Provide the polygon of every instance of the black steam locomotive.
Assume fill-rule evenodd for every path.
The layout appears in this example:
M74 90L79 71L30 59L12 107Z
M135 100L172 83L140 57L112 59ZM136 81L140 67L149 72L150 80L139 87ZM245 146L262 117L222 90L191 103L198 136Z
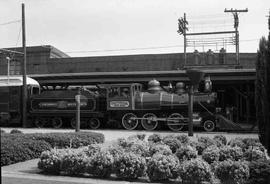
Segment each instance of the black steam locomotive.
M82 88L80 96L80 105L81 121L87 128L96 129L101 126L105 126L109 123L120 123L125 129L132 130L141 127L146 130L153 130L157 128L159 124L167 125L172 131L181 131L187 124L188 120L187 116L188 112L188 94L183 83L179 82L175 87L162 87L157 80L149 81L147 90L143 90L143 85L138 83L118 84L108 84L98 85L98 88L94 90L87 88ZM28 118L38 127L42 127L47 124L56 128L60 128L65 124L69 124L74 128L76 124L75 118L76 110L76 101L75 97L79 94L77 90L50 90L39 93L38 84L28 83ZM207 131L212 131L219 125L215 115L216 109L215 103L216 99L216 93L211 92L210 87L203 92L194 91L194 107L193 122L194 126L198 126L202 127ZM16 118L20 118L21 113L20 94L22 83L13 86L9 80L9 85L0 85L0 92L6 96L1 95L0 104L0 121L12 123ZM17 94L16 98L18 102L14 102L14 94ZM17 87L17 92L11 92ZM18 103L15 109L11 107Z

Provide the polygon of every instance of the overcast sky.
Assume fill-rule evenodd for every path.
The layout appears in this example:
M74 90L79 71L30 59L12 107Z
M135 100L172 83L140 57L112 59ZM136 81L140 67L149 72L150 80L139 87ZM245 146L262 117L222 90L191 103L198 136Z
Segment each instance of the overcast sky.
M183 37L177 33L178 26L177 19L185 13L190 24L190 31L196 32L234 30L233 25L233 17L231 13L224 13L224 9L243 9L248 8L248 13L240 13L239 17L240 45L240 52L256 52L258 47L258 41L263 36L267 36L268 32L267 18L270 8L270 0L156 0L27 0L23 1L19 0L0 0L0 48L14 47L22 45L20 30L21 26L21 22L11 23L8 22L21 19L21 3L25 2L26 22L26 32L27 46L46 45L51 45L67 53L71 56L119 55L136 54L170 53L183 52ZM201 46L193 46L187 50L192 51L195 49L202 51L209 48ZM234 46L224 45L228 51L234 51ZM218 50L220 46L213 46L212 50ZM223 35L227 37L232 35Z

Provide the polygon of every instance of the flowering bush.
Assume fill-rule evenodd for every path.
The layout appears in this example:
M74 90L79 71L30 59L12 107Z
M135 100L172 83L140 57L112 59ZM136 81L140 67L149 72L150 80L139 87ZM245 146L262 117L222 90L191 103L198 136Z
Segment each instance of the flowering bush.
M219 160L220 155L220 151L218 147L216 146L211 146L207 148L203 151L202 156L202 157L208 164L212 164L214 162Z
M227 140L225 136L223 135L215 135L213 139L214 140L218 143L221 143L221 147L223 145L225 145L227 144Z
M58 150L54 149L50 151L46 151L41 154L40 159L38 163L38 168L42 170L47 173L55 174L59 174L61 170L61 165L62 159L66 153L68 151L66 150Z
M148 137L148 142L157 143L162 141L162 136L159 134L153 134Z
M248 161L255 161L259 159L266 159L266 157L265 153L260 150L260 148L256 147L250 147L249 149L244 152L244 159Z
M237 161L241 159L243 157L243 153L241 148L239 147L235 147L225 146L220 148L220 152L219 152L220 154L219 161L229 160L228 159Z
M145 158L130 152L122 154L119 158L118 157L115 161L114 166L114 170L116 174L117 177L123 179L135 179L144 175L146 170L146 163Z
M163 138L162 142L167 145L169 146L172 151L172 153L175 153L178 148L180 148L181 144L181 143L176 137L172 136L167 136Z
M182 144L188 144L190 141L189 137L187 135L183 134L175 136L177 140L178 139Z
M117 145L118 145L125 149L129 148L134 144L139 141L142 141L136 136L131 136L126 139L122 138L117 139Z
M101 151L101 146L98 144L92 144L87 147L88 148L83 149L84 153L89 157L90 157Z
M125 151L121 146L115 145L114 146L112 145L110 146L105 150L108 151L114 158L115 159L116 159L122 155Z
M86 172L93 175L94 176L106 178L110 176L113 171L113 167L114 161L113 155L108 151L103 151L99 152L89 159L87 160L89 160L86 165Z
M152 156L157 153L165 155L171 155L172 153L172 152L169 146L164 144L158 143L156 144L152 144L149 149L149 156Z
M61 171L62 171L69 175L76 175L83 174L85 171L85 166L86 166L85 162L87 162L87 158L86 153L81 150L75 149L66 149L66 152L60 157L61 163Z
M249 179L248 183L251 184L265 184L270 181L270 160L260 159L259 160L253 161L249 163L250 176Z
M179 171L178 171L183 183L192 183L199 184L203 182L211 182L212 180L213 173L211 171L210 167L208 163L200 159L190 159L192 160L187 160L183 162L183 164L179 167Z
M231 140L230 141L228 144L229 145L232 147L238 147L242 148L243 151L245 148L245 142L244 144L243 139L239 138L236 138Z
M177 176L177 172L179 165L179 161L177 157L173 155L165 155L157 153L158 154L153 155L153 156L147 163L147 172L148 176L151 181L162 181L167 180L171 178L176 178Z
M144 140L146 135L144 134L138 134L130 136L126 139L137 139L143 141Z
M23 132L17 129L12 129L10 132L10 134L23 134Z
M241 184L246 182L249 177L249 170L248 163L244 162L228 160L216 164L215 169L215 173L218 178L222 183L235 184Z
M128 147L128 143L126 139L124 138L120 138L118 139L117 140L117 145L123 148L124 148Z
M251 138L245 138L242 140L245 145L245 149L244 147L245 150L252 148L259 148L263 153L265 150L264 146L260 143L259 139Z
M128 148L126 150L134 153L145 157L149 155L149 146L147 142L139 140L138 140L135 142Z
M193 158L196 158L197 157L197 153L196 149L190 146L183 146L178 149L177 150L175 154L178 158L180 161L189 160Z
M199 136L198 141L199 142L195 143L195 146L197 150L199 155L201 155L206 148L213 145L216 145L216 141L213 141L215 140L208 138L210 137L200 137Z

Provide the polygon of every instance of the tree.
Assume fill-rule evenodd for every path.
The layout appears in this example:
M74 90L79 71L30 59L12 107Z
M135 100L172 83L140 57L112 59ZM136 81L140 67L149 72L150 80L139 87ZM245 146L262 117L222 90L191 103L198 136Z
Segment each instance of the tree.
M269 116L270 108L270 16L269 17L268 21L268 25L269 31L268 40L264 37L261 38L259 45L259 50L257 51L256 72L256 82L255 91L256 111L257 121L259 129L259 136L261 143L265 146L268 151L269 156L270 154L270 114Z

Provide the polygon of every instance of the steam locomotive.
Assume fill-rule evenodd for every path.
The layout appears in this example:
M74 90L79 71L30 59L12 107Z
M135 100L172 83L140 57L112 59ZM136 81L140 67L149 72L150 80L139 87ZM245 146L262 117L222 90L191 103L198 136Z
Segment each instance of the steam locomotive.
M153 79L149 81L147 90L143 90L143 85L138 83L116 84L107 84L99 85L95 90L88 88L81 88L79 97L80 99L80 109L81 121L87 128L96 129L102 126L109 124L119 123L124 129L132 130L141 127L146 130L155 130L160 124L167 125L172 131L180 131L188 124L188 95L184 83L180 82L174 87L161 87L159 81ZM74 129L76 125L75 117L76 111L76 97L78 97L78 90L51 90L40 92L38 83L32 79L28 78L28 98L27 103L28 111L28 117L36 127L44 127L46 124L55 128L59 128L66 124L70 124ZM4 122L9 123L16 122L21 116L21 106L20 102L22 86L22 82L18 76L16 85L14 82L15 78L8 81L0 80L0 91L1 95L0 102L0 120L1 124ZM205 131L214 131L218 126L218 122L215 115L216 111L216 93L211 92L209 84L203 92L195 91L194 96L194 104L193 125L203 127Z

